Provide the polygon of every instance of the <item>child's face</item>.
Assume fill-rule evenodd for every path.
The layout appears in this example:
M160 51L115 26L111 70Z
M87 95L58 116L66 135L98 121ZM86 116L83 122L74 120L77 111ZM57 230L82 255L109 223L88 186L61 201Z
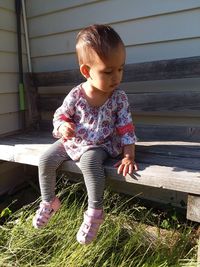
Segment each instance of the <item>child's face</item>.
M122 79L123 72L123 68L125 63L125 50L123 46L119 44L119 47L114 49L113 50L110 54L109 58L106 60L101 60L97 54L94 55L94 59L93 63L89 65L89 75L88 82L90 83L91 87L100 90L104 92L111 92L116 89L119 85Z

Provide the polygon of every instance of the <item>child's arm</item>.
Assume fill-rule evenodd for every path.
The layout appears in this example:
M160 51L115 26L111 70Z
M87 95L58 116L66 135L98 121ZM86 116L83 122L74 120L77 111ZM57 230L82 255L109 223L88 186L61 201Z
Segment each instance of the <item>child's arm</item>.
M124 145L123 150L123 156L122 160L121 160L115 164L115 167L118 167L118 174L123 174L123 176L126 176L128 172L128 174L132 174L133 172L138 170L138 167L136 163L135 162L135 145L133 144L129 144L131 145Z
M53 132L53 136L57 138L69 139L75 136L75 125L73 121L74 108L76 99L75 98L72 90L66 97L63 102L61 106L55 111L53 119L53 127L54 125Z

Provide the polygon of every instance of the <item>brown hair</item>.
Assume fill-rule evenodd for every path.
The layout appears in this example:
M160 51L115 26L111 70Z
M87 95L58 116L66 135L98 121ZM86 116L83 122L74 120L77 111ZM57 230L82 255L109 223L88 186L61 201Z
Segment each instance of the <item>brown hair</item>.
M116 31L111 27L107 25L103 25L95 24L87 27L80 31L77 36L76 41L76 50L78 58L79 64L82 64L87 62L91 62L94 54L92 53L95 52L101 59L105 59L108 57L111 50L118 47L120 45L124 46L122 39L120 37Z

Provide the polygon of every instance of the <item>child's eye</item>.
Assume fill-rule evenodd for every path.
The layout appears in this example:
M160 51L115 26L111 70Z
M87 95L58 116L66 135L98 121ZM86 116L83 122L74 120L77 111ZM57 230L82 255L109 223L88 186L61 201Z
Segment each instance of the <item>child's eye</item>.
M104 74L108 74L108 75L112 73L112 71L104 71Z

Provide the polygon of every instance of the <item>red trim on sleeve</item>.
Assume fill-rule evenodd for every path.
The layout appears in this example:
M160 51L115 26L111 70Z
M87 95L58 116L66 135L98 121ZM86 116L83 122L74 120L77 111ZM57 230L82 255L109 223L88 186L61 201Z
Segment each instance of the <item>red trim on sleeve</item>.
M117 131L119 135L123 135L129 132L134 132L135 128L133 124L131 123L128 124L120 127L117 127Z
M67 122L74 122L69 118L67 118L64 114L60 114L62 115L59 115L59 119Z

